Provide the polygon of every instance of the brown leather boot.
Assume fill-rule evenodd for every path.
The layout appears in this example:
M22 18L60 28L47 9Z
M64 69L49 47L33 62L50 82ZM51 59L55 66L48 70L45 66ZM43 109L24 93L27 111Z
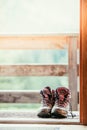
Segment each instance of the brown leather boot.
M71 97L70 90L64 87L60 87L56 89L55 94L55 102L54 106L52 110L52 116L56 118L66 118L68 114L69 109L70 95Z
M51 91L50 87L46 86L48 87L46 87L42 90L40 92L42 99L41 104L42 102L42 105L37 115L38 116L43 118L47 118L51 117L51 111L55 101L53 100L55 99L54 96L54 90Z

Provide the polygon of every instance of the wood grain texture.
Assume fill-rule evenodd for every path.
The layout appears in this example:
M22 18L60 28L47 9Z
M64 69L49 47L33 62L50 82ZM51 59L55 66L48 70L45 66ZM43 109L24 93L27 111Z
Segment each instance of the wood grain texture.
M68 74L68 66L66 65L0 65L0 76L63 76Z
M0 35L0 47L1 51L3 49L9 50L7 49L17 49L17 50L21 49L25 50L32 49L66 49L68 48L68 44L69 38L74 37L76 37L78 40L78 35L74 35L73 33L73 36L66 35L62 36L64 35L58 36L28 36L30 37L26 36L16 36L12 37L14 36L9 36L5 37L7 36L3 36L1 37Z
M11 91L7 90L9 91L0 91L0 103L41 103L41 100L40 91L34 91L33 90L31 91L27 90L23 91L25 90L20 91L22 90L18 91L13 91L15 90ZM79 100L79 92L77 92L78 98ZM77 104L79 102L78 100ZM73 109L74 111L74 106Z
M41 98L39 92L40 91L3 91L1 92L0 90L0 103L40 103L41 102Z
M39 92L41 91L34 91L36 90L31 91L27 90L28 91L23 90L17 91L11 91L7 90L9 91L0 91L0 103L41 103L41 97ZM79 92L77 94L78 96L78 100L79 98Z
M87 28L86 30L87 26L87 0L80 0L81 4L79 5L81 5L80 12L80 21L81 19L80 26L80 78L81 76L80 81L80 122L83 124L87 125Z
M70 40L69 49L69 55L68 53L69 57L68 60L69 58L69 87L71 91L71 100L72 108L73 110L77 110L78 108L78 104L77 106L78 102L77 104L78 100L77 93L77 40L78 39L74 38Z

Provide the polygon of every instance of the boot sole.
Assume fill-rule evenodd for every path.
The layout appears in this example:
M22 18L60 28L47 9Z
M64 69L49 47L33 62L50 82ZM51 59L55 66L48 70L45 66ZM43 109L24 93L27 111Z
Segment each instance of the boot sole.
M40 113L42 114L38 114L37 116L43 118L50 118L51 117L51 113Z
M52 114L52 117L55 118L67 118L67 116L68 112L64 110L60 109L56 109Z

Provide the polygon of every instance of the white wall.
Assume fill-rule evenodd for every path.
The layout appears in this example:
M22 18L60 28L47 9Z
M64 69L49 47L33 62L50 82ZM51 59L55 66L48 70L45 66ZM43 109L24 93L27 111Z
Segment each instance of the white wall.
M37 34L56 33L79 33L79 16L80 6L79 4L80 0L0 0L0 34Z

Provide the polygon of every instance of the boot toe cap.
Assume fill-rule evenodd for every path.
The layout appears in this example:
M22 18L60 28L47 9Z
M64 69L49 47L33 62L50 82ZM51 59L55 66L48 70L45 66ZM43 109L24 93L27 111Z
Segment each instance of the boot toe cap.
M56 108L53 108L51 115L52 113L52 117L59 118L66 118L68 113L68 111L58 107L54 107Z
M51 116L51 109L46 109L44 108L40 110L37 115L39 117L46 118L50 118Z

